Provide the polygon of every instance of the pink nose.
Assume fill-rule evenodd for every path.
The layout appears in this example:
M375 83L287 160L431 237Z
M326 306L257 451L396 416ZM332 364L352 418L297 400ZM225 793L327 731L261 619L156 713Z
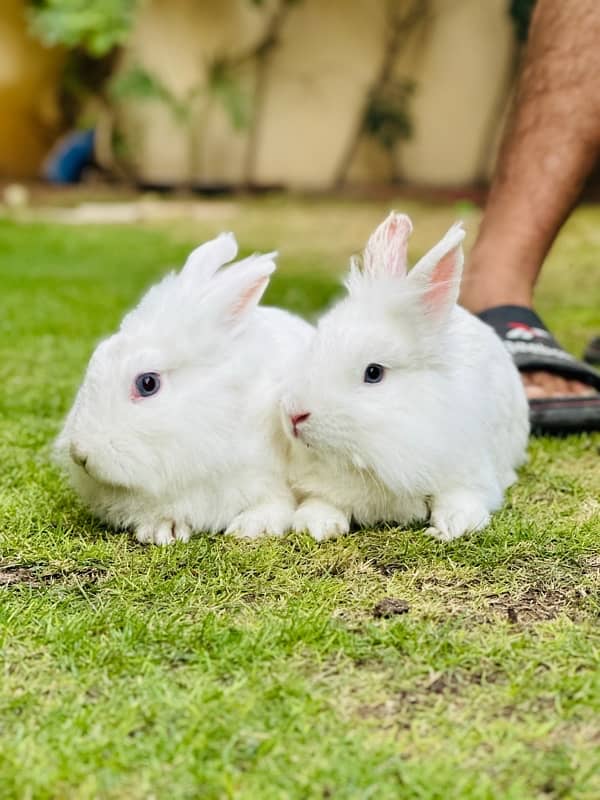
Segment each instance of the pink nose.
M304 412L299 414L290 415L290 422L291 420L294 436L297 437L298 435L298 431L297 429L298 425L306 421L310 416L310 412Z

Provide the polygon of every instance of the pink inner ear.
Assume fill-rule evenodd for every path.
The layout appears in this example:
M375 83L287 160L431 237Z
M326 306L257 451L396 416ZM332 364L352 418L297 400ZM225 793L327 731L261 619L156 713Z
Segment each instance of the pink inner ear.
M456 247L440 259L433 271L428 289L425 295L425 300L432 309L439 310L444 307L448 300L448 296L453 289L459 249Z
M410 223L405 217L394 216L389 225L387 232L387 241L388 245L386 257L386 266L389 273L393 275L403 275L406 270L407 252L408 238L412 230Z
M395 235L399 225L397 217L393 217L391 221L388 228L387 233L387 238L388 242L392 241Z
M238 298L231 310L231 314L233 318L241 316L254 301L261 295L269 280L269 276L262 276L249 285L245 290Z
M374 276L404 276L406 272L407 243L412 230L412 225L408 217L399 214L391 213L377 228L368 240L363 257L363 269L365 273Z

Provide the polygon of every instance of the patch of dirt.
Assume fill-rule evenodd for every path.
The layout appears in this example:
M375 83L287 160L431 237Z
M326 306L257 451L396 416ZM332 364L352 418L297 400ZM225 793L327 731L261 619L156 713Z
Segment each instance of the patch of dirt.
M419 701L415 698L409 696L405 698L396 697L388 699L380 703L368 704L364 704L357 707L356 712L359 717L363 719L371 719L384 720L398 715L404 703L415 703Z
M467 577L457 581L450 580L445 576L420 576L411 582L411 589L418 590L425 604L432 595L437 603L443 603L445 617L459 616L465 618L465 625L497 624L500 615L513 624L530 624L554 619L563 614L574 620L593 611L594 606L600 607L600 555L591 554L580 561L579 570L547 576L543 571L534 572L531 567L529 576L520 562L515 562L515 567L527 582L511 591L492 593L492 586L487 590L485 578L479 576Z
M396 598L386 597L379 601L373 608L372 613L375 618L390 618L394 616L408 613L410 608L408 602L404 600Z
M590 497L584 499L574 516L576 521L580 523L584 523L596 519L600 519L600 500Z
M315 577L345 577L350 567L348 565L337 563L319 567L314 572Z
M499 680L500 673L496 672L484 673L480 671L469 672L463 671L455 672L441 672L432 674L424 680L417 682L413 688L402 690L381 702L361 705L356 708L356 713L363 718L371 718L381 720L401 716L407 717L407 711L432 702L435 695L446 695L456 697L467 687L495 683Z
M374 562L372 564L373 569L385 577L390 577L398 572L404 572L408 570L408 564L399 562L382 563Z
M555 588L549 589L539 586L533 586L518 595L507 592L495 595L486 595L491 609L505 614L508 620L513 624L552 620L564 613L572 619L581 607L583 601L587 595L587 590L583 588Z
M10 564L0 564L0 588L22 585L33 587L40 587L56 583L64 583L76 580L83 580L87 583L96 583L105 576L106 570L94 567L70 570L51 570L50 566L37 564L30 565Z
M470 686L480 686L484 684L490 684L499 682L501 673L498 671L492 671L484 672L477 670L470 672L464 670L460 670L456 672L443 672L432 674L422 687L426 692L438 694L444 694L445 692L458 693L461 687Z
M600 575L600 555L594 555L589 557L582 559L582 565L586 573L594 575Z

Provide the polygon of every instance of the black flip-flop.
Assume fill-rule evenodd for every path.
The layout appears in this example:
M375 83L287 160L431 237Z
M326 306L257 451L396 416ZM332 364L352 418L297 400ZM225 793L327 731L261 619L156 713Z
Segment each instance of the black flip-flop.
M588 344L584 353L584 361L593 366L600 366L600 336L595 336Z
M576 380L590 386L595 395L537 398L529 400L531 431L536 434L562 435L587 431L600 431L600 374L591 367L575 358L564 350L548 330L538 315L531 309L519 306L507 305L487 309L478 315L480 319L490 325L502 340L520 372L545 371L569 380Z

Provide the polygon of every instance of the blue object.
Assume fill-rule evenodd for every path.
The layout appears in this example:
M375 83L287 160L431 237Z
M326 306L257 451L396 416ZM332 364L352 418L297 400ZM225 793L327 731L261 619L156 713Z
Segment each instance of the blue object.
M61 139L47 158L44 168L44 177L49 181L55 183L76 183L80 181L82 173L85 167L93 163L94 159L94 152L95 132L93 128L88 130L72 132Z

